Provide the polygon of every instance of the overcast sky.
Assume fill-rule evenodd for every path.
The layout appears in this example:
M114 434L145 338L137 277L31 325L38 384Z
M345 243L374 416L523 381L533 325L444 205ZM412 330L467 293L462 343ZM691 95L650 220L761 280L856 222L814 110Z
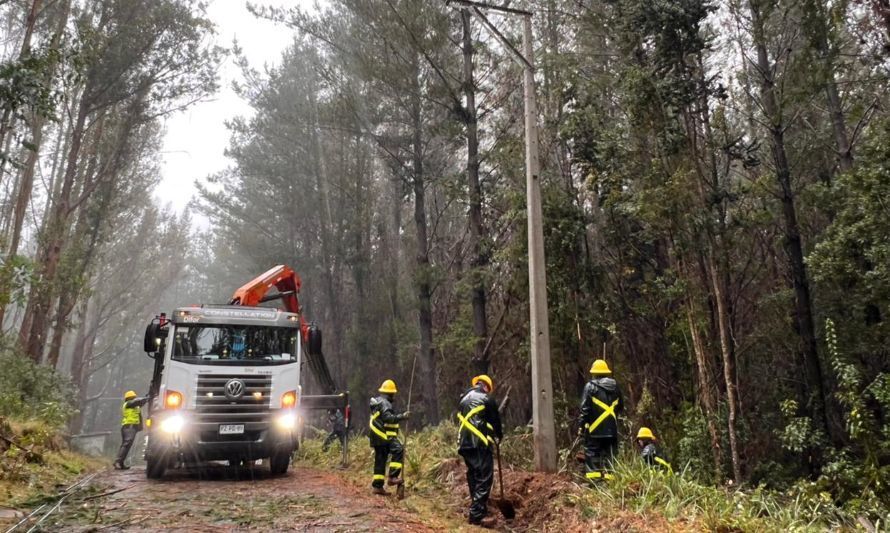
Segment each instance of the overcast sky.
M223 156L230 137L223 122L235 116L251 114L249 106L237 96L231 88L232 81L240 77L239 69L230 57L220 68L220 91L212 97L168 118L165 123L166 131L162 153L162 180L154 195L164 204L170 204L179 212L183 211L196 191L195 182L229 165L230 161ZM292 40L292 31L283 26L255 18L246 10L246 0L213 0L208 9L209 18L217 25L217 43L228 48L236 38L250 64L255 68L278 63L282 51ZM310 8L313 0L253 0L257 4L284 6L303 5ZM197 219L197 224L203 226L202 219Z

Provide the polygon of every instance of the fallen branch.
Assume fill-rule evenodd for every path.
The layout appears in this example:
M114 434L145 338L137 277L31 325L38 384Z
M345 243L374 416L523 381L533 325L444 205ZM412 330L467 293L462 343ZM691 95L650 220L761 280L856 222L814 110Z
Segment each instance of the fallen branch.
M134 485L130 485L130 486L122 488L96 495L93 495L85 498L81 501L88 501L108 496L118 493L133 487Z
M35 460L42 463L43 459L42 455L32 450L25 447L18 443L13 439L1 434L0 435L0 439L12 446L24 451L28 460Z
M503 413L504 410L510 398L510 393L512 389L512 385L508 386L507 390L503 398L498 407L498 414Z

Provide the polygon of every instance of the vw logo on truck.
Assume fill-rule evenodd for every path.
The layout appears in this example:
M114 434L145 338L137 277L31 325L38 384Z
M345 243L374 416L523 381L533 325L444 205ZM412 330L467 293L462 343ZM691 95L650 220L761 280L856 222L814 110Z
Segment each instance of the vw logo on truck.
M232 379L225 383L224 389L226 397L230 399L236 399L240 398L243 394L245 390L245 386L244 382L238 379Z

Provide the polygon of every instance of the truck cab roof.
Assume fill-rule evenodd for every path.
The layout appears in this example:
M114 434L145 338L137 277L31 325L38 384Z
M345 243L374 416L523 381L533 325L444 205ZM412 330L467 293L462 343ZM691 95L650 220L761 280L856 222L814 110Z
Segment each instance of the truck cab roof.
M234 305L219 305L213 306L203 305L175 308L172 318L172 323L179 325L193 325L197 324L220 325L231 325L229 324L300 328L300 322L299 315L273 308L240 306Z

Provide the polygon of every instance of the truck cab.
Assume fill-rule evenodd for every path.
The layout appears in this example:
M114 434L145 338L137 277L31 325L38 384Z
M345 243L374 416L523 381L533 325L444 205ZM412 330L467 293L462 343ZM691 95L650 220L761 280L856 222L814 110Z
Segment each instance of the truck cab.
M301 365L305 339L308 347L316 343L312 330L301 330L301 320L298 314L271 308L228 305L183 307L175 310L170 318L160 314L146 329L145 349L155 360L147 423L146 471L149 478L160 478L168 468L214 460L227 460L231 465L267 458L273 475L287 472L291 456L298 446L301 418L299 412L301 396ZM320 333L317 342L320 353Z

